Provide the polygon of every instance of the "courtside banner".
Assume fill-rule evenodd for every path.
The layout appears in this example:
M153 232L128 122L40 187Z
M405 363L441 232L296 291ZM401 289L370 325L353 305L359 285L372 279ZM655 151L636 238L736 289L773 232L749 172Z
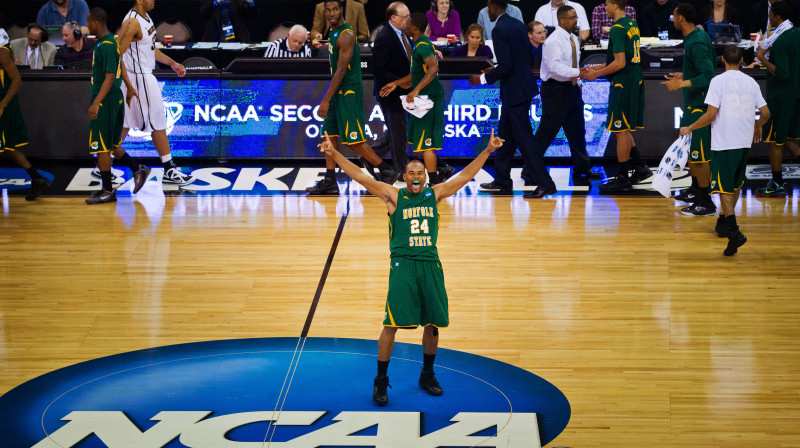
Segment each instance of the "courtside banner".
M161 347L110 356L66 367L26 382L0 397L0 439L4 448L262 448L365 447L394 448L481 447L525 448L545 446L563 431L570 419L570 405L562 392L541 377L511 365L476 355L439 348L435 370L445 392L441 397L430 396L417 385L423 355L421 346L397 343L390 368L389 405L380 408L371 401L377 346L376 341L327 338L270 338L214 341Z
M167 129L173 156L180 157L239 158L317 158L323 118L318 114L318 107L329 83L316 80L296 80L160 79L167 118ZM471 87L467 80L443 80L445 108L445 140L440 155L454 157L474 157L485 145L485 141L492 129L497 129L501 105L498 86ZM611 133L605 129L609 83L603 79L583 84L584 111L587 151L591 157L603 157ZM374 96L372 80L364 80L364 118L363 129L368 143L373 144L385 133L385 120ZM124 142L124 147L132 156L157 157L150 135L133 129ZM545 155L549 157L567 157L571 155L562 129ZM535 131L541 118L540 98L536 96L531 107L531 121Z

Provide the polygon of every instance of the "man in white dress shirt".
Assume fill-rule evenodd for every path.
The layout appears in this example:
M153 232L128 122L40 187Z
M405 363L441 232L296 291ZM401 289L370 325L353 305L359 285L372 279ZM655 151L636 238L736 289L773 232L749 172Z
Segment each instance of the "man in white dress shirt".
M565 0L550 0L550 2L543 5L537 10L534 20L541 22L546 26L550 26L558 29L559 26L558 11L561 6L570 6L575 10L577 17L577 23L581 40L585 41L589 39L591 30L587 15L583 6L576 2Z
M558 25L543 44L542 59L540 70L541 85L542 117L536 133L537 147L543 152L551 144L562 127L568 141L573 161L573 182L584 183L588 180L601 177L591 171L591 163L586 150L584 113L584 104L579 77L580 73L578 62L580 58L580 45L578 39L572 32L579 18L573 6L564 5L557 9Z

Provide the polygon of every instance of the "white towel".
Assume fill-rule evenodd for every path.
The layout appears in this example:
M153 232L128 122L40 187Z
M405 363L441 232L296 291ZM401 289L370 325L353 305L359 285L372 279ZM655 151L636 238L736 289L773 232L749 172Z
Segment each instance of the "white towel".
M9 43L9 38L5 30L1 28L0 29L0 46L3 46Z
M408 112L418 118L422 118L434 105L433 101L429 99L428 95L419 95L414 97L414 103L410 103L406 101L406 95L402 95L398 98L400 98L403 108Z
M790 29L794 26L791 21L787 19L782 22L778 27L771 32L768 36L764 37L760 44L760 47L768 49L771 48L774 43L781 34L785 31ZM769 51L765 55L768 59L769 55Z
M678 138L669 148L666 152L661 161L652 183L652 188L658 191L665 197L670 197L671 193L670 188L675 167L683 170L686 165L691 145L691 134Z

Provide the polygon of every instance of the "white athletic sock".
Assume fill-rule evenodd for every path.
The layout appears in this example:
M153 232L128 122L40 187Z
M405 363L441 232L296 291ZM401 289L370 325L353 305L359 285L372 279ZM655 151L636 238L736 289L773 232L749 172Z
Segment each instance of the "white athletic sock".
M170 154L164 155L160 157L162 163L166 164L172 160L171 153Z

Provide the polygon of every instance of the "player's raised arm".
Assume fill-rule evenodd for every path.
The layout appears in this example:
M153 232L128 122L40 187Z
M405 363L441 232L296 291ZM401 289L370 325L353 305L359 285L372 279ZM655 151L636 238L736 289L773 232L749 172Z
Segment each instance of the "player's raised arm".
M391 212L396 205L397 201L398 189L385 183L379 182L372 177L363 172L361 168L352 163L337 150L329 136L325 132L325 140L319 144L320 150L332 158L341 167L343 171L355 181L362 185L372 194L386 202Z
M483 166L492 152L503 145L504 140L494 136L494 130L492 130L490 138L487 147L468 165L459 173L443 183L438 184L433 187L436 196L437 202L454 194L474 178Z

